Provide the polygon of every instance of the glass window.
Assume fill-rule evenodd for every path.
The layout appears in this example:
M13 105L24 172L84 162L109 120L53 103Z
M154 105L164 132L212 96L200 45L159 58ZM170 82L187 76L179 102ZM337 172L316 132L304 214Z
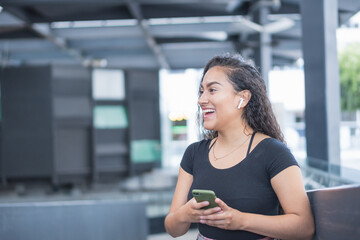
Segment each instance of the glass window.
M92 74L93 90L93 98L97 100L121 100L125 99L125 93L124 74L122 70L97 69L94 69Z

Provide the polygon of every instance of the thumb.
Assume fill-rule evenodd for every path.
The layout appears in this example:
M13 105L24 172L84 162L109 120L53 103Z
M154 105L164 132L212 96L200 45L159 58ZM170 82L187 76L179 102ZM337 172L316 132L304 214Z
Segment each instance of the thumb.
M223 202L220 198L216 198L215 201L223 211L227 210L229 207L224 203L226 202Z

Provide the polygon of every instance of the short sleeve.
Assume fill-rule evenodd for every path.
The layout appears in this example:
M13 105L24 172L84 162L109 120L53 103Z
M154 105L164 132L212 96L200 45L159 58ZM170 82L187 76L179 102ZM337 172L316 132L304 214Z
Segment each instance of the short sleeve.
M194 152L194 147L195 143L189 145L185 151L185 152L182 158L180 165L186 172L192 175L193 174L194 156L195 150Z
M271 179L279 173L289 167L294 165L299 166L295 158L288 148L282 143L278 140L273 146L272 153L270 158L266 165L266 169L269 177Z

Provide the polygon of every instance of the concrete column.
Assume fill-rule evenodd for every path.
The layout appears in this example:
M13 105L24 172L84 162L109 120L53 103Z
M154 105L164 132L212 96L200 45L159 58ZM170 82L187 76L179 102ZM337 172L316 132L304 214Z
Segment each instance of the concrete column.
M305 85L306 105L305 114L307 145L307 155L309 160L309 164L327 170L327 163L334 164L340 164L340 141L339 136L340 114L339 66L338 68L336 37L336 29L338 25L338 9L337 0L300 0L301 6L303 41L302 39L303 49L305 80ZM313 159L321 161L312 162Z
M271 41L271 34L263 32L260 32L257 38L259 44L257 48L255 49L254 54L254 60L257 67L260 67L260 71L268 90L268 76L272 66L272 58L271 45L270 47ZM269 13L269 8L267 7L260 7L254 14L254 21L260 25L264 25L268 22L267 17Z

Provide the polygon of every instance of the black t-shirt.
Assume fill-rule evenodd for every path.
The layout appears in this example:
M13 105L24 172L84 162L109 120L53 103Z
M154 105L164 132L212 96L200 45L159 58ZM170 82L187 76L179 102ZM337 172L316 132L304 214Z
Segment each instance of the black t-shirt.
M192 189L206 189L213 190L217 196L221 199L229 206L243 212L267 215L277 215L279 211L279 201L271 185L270 180L280 172L290 166L298 164L288 148L277 139L270 138L266 138L259 143L243 160L234 166L226 169L218 169L212 166L208 158L210 140L204 140L192 144L186 149L180 165L185 171L193 176L193 182L187 198L192 199L191 193ZM246 231L235 230L237 231L225 230L203 224L197 224L201 234L209 238L224 240L236 239L247 240L260 239L266 237Z

